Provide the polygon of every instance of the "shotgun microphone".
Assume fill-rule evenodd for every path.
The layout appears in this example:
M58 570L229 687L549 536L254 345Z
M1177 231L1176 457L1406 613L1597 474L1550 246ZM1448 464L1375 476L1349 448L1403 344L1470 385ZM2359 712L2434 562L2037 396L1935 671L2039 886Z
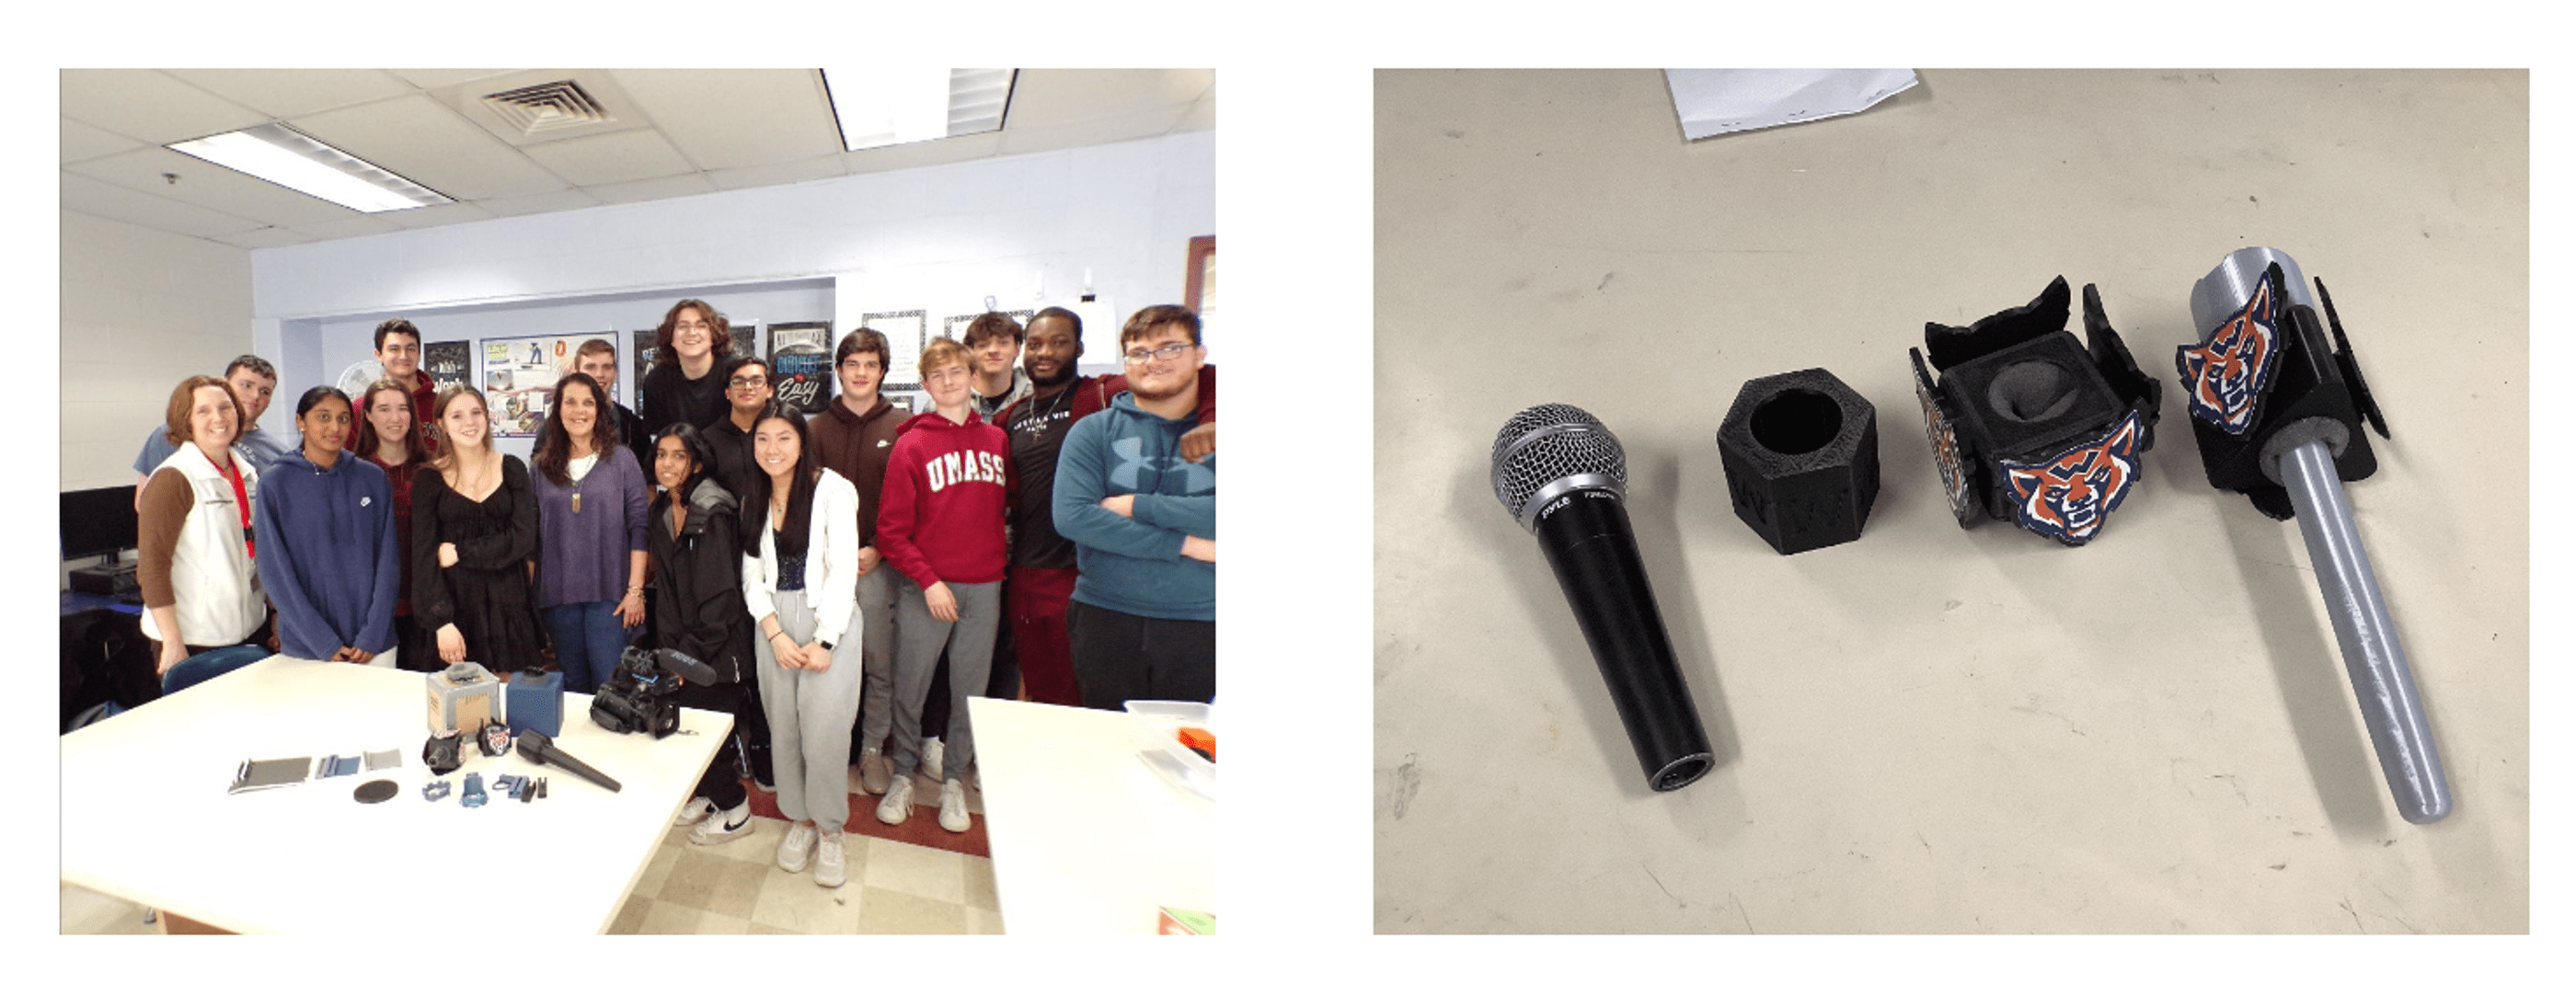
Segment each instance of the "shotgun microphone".
M1651 789L1658 792L1676 790L1702 777L1715 763L1709 742L1676 661L1624 508L1625 480L1624 453L1615 436L1593 415L1566 404L1545 404L1516 413L1498 433L1491 452L1491 481L1500 503L1538 539L1607 685Z
M527 731L519 734L516 739L516 747L520 754L529 760L557 767L594 782L613 792L621 791L620 783L561 750L543 732Z

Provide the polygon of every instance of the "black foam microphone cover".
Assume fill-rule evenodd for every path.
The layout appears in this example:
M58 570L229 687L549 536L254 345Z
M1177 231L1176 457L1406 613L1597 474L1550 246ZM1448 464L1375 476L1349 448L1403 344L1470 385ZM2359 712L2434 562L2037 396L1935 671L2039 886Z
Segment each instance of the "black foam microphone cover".
M1715 764L1709 741L1678 665L1624 507L1624 454L1615 437L1593 416L1569 405L1547 404L1517 413L1498 434L1493 450L1492 477L1498 498L1537 538L1600 671L1651 789L1670 792L1697 780Z

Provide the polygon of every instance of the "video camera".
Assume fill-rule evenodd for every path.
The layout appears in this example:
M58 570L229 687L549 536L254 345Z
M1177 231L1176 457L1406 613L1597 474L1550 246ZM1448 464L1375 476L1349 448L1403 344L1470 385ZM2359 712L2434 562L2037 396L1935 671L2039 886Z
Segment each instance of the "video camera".
M658 740L678 729L678 705L669 698L684 682L705 686L715 683L715 672L711 666L677 650L628 647L623 651L612 681L599 687L590 705L590 717L601 727L615 733L646 733Z

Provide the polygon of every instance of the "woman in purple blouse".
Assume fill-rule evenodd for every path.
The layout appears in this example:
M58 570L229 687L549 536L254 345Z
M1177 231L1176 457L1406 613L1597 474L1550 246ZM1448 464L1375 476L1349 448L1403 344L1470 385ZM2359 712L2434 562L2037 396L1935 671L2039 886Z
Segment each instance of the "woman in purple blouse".
M643 593L647 567L647 513L650 491L640 465L618 435L608 396L590 375L573 371L556 385L543 448L535 460L540 540L537 584L540 608L568 691L588 693L611 680L620 654L645 616Z

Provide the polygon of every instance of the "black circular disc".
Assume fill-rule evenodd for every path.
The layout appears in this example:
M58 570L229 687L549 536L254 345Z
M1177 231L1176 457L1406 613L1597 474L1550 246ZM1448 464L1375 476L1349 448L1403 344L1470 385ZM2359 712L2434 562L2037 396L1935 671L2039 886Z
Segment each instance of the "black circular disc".
M360 784L355 791L354 798L360 803L380 803L391 799L397 794L399 787L394 781L379 779Z

